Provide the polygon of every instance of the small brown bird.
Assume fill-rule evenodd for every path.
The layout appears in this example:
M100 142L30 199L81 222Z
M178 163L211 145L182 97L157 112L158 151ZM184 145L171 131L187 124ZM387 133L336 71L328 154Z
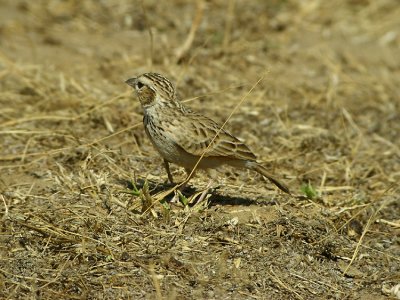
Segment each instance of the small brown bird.
M184 167L188 174L192 171L202 154L205 154L197 166L201 169L214 168L224 164L239 168L245 168L253 170L266 177L283 191L290 194L289 188L271 175L263 166L256 162L256 157L246 145L224 129L220 130L221 126L212 120L183 106L176 98L175 88L167 78L157 73L146 73L134 78L128 79L125 83L133 87L144 111L143 121L145 130L153 145L163 158L169 181L174 182L169 169L169 163L173 163Z

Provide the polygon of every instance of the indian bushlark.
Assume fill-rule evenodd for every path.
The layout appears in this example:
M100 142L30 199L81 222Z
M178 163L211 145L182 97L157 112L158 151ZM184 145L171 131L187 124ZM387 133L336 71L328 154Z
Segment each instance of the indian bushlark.
M164 164L170 181L174 182L169 169L169 163L174 163L183 167L189 173L195 166L202 154L205 154L196 167L201 169L214 168L224 164L239 168L245 168L253 170L266 177L284 192L289 193L289 188L271 175L265 168L256 162L256 157L246 145L224 129L220 130L221 126L212 120L187 108L177 100L174 86L168 79L157 73L146 73L134 78L128 79L125 83L133 87L144 111L143 121L145 130L153 145L164 159Z

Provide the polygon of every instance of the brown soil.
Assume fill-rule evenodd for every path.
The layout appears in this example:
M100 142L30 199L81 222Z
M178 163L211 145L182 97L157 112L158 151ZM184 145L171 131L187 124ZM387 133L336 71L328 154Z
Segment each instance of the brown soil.
M397 0L307 1L115 1L30 1L2 0L0 12L0 298L15 299L256 299L383 299L396 297L394 287L400 283L400 55L400 7ZM141 125L141 107L124 80L148 71L163 73L177 84L180 96L192 108L222 123L258 80L263 78L228 122L227 128L246 142L272 172L285 181L294 192L294 196L282 195L275 187L254 173L224 168L213 174L199 172L184 192L190 205L167 204L173 195L160 159L147 138ZM193 20L199 27L185 48ZM184 179L184 171L174 165L172 170L177 179Z

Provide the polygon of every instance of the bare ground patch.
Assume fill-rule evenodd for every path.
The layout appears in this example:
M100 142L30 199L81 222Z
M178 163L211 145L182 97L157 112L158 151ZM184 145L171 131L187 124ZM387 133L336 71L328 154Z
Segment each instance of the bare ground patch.
M294 1L213 1L200 5L183 1L142 1L3 1L0 10L0 298L88 298L155 299L383 299L396 296L393 288L400 283L399 199L400 159L400 112L399 7L396 1L307 1L302 4ZM272 172L285 180L300 198L282 195L269 183L253 173L225 168L214 174L198 172L185 193L190 202L188 206L168 204L169 197L162 196L169 188L161 161L144 134L139 104L123 81L128 78L151 70L165 74L177 84L180 96L191 107L221 122L262 75L267 75L228 123L228 129L244 140ZM183 46L199 8L197 29L188 48ZM174 166L175 178L184 179L182 170Z

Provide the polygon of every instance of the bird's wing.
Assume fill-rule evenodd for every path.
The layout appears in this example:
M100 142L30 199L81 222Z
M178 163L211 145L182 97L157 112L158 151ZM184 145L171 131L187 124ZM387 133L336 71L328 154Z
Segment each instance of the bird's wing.
M180 134L174 134L174 142L184 150L189 153L196 156L201 156L205 152L204 157L222 157L247 160L254 160L257 158L246 145L238 139L223 129L219 132L221 126L212 120L202 115L191 112L183 116L183 118L175 119L170 125L172 131L181 131ZM211 142L217 133L218 135L211 144Z

